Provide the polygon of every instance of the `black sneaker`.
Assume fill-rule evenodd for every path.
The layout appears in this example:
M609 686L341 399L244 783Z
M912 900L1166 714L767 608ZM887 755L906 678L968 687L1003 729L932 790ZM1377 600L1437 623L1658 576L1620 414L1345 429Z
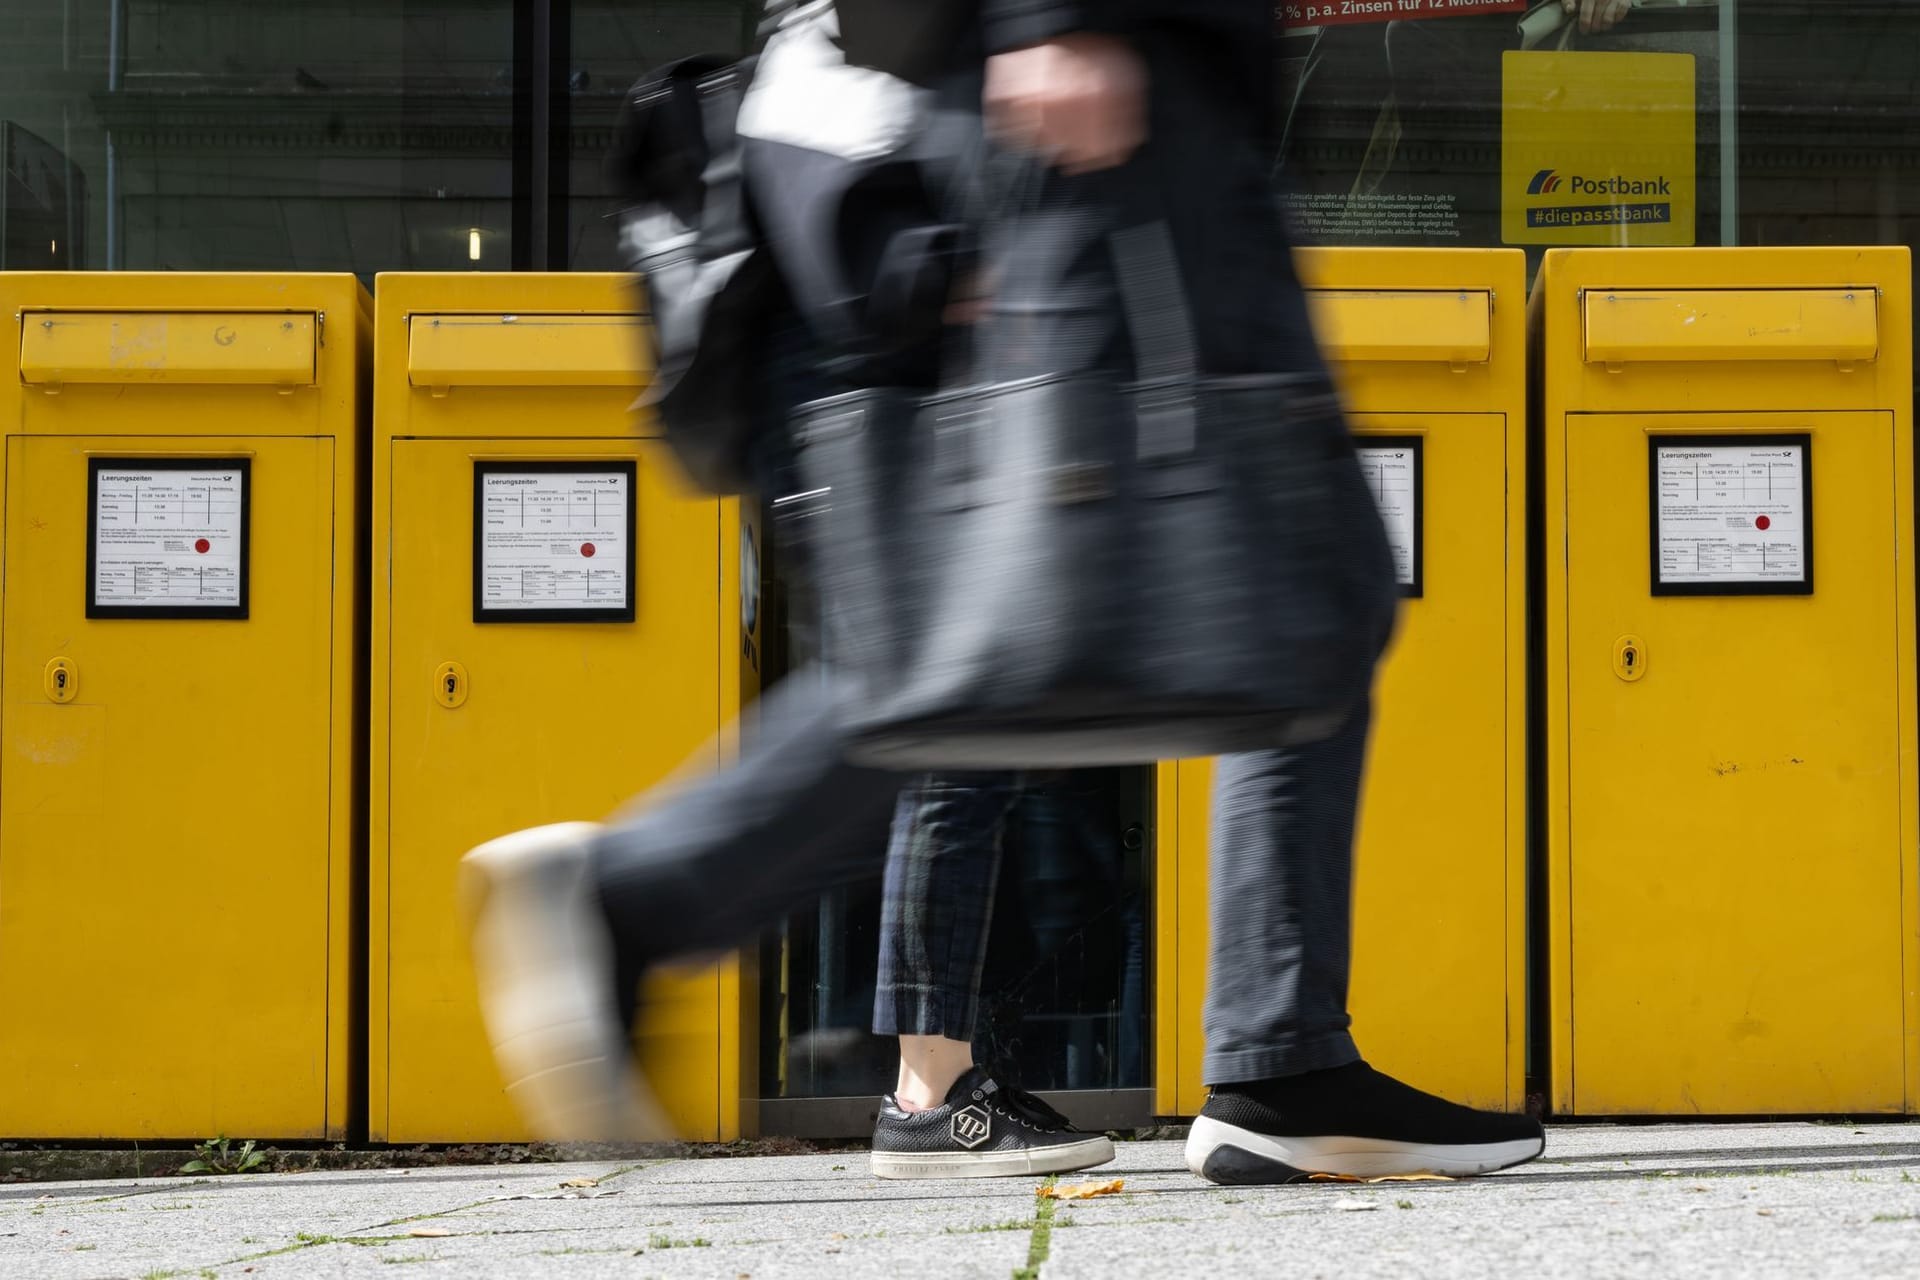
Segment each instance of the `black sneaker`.
M901 1110L891 1094L883 1099L876 1126L871 1163L873 1176L885 1178L949 1178L1031 1175L1076 1171L1113 1160L1113 1145L1106 1136L1081 1134L1058 1112L1033 1095L1015 1087L998 1085L978 1066L961 1077L938 1108L910 1113Z
M1291 1077L1215 1088L1191 1129L1185 1150L1189 1169L1212 1182L1228 1186L1296 1182L1316 1173L1368 1177L1427 1173L1454 1176L1482 1174L1524 1163L1538 1157L1544 1149L1544 1128L1528 1116L1473 1110L1422 1092L1359 1063Z

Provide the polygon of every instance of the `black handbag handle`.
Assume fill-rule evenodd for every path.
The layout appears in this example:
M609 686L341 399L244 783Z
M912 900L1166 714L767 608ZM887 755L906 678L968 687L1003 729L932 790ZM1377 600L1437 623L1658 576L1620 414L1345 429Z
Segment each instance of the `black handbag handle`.
M1170 235L1164 221L1156 220L1114 230L1108 238L1136 368L1135 405L1139 436L1138 451L1141 460L1167 460L1192 453L1196 443L1195 393L1198 376L1195 332Z
M1196 334L1170 232L1164 220L1154 219L1109 231L1105 237L1134 362L1134 380L1128 389L1137 427L1137 455L1142 461L1167 463L1193 455L1197 442L1196 394L1199 377ZM966 364L956 332L943 363L949 375ZM947 452L968 448L967 431L955 431ZM944 380L947 392L961 389L949 380ZM998 381L988 369L987 382Z
M1106 236L1138 376L1141 381L1190 380L1198 376L1195 332L1172 240L1164 219L1151 218L1109 231ZM1021 167L995 203L985 197L994 145L981 133L958 168L964 176L947 195L948 222L980 229L988 223L1014 221L1041 208L1045 162L1034 156L1011 157Z

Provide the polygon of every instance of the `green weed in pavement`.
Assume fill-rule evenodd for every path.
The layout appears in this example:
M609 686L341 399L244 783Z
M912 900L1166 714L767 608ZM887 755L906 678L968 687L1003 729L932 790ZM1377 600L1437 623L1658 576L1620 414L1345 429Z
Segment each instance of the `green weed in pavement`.
M659 1250L678 1248L710 1248L711 1242L704 1238L674 1239L664 1235L654 1234L649 1237L648 1249Z
M1033 1220L1026 1266L1013 1271L1013 1280L1038 1280L1039 1270L1050 1254L1050 1239L1057 1202L1049 1197L1038 1197L1036 1210ZM1050 1189L1057 1183L1057 1177L1049 1176L1043 1183L1043 1189Z

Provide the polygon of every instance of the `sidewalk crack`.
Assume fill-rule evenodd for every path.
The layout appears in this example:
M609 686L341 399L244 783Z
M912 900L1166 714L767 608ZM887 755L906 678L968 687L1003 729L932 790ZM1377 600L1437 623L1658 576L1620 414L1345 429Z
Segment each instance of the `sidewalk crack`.
M1038 1280L1040 1270L1050 1253L1052 1223L1058 1202L1047 1196L1037 1196L1037 1205L1030 1235L1026 1265L1013 1271L1013 1280ZM1057 1176L1048 1176L1043 1183L1041 1190L1051 1189L1057 1181Z

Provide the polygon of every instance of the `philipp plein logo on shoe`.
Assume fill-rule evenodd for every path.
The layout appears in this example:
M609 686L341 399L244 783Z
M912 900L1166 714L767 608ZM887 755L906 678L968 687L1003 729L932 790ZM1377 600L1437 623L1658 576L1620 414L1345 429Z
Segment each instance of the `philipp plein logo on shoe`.
M953 1114L950 1124L950 1134L956 1144L968 1150L976 1148L989 1138L991 1131L991 1122L988 1113L980 1106L969 1106Z

